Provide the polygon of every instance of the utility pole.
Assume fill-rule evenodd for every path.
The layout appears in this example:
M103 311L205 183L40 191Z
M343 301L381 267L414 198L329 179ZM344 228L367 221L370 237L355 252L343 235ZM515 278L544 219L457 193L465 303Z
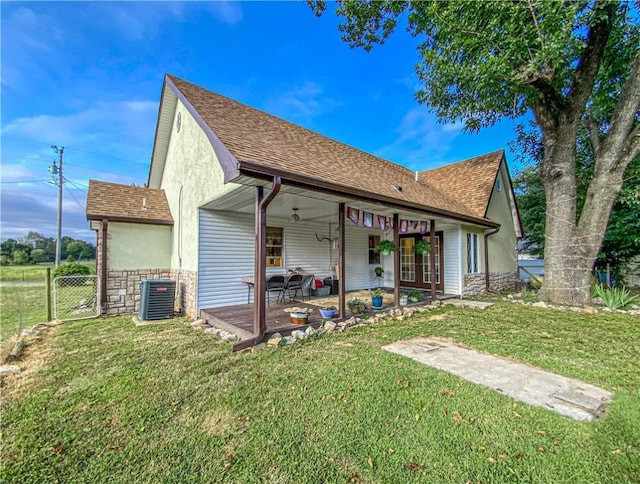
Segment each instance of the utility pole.
M49 170L54 176L57 175L58 195L57 224L56 246L55 267L59 267L61 256L61 240L62 218L62 207L63 185L63 159L64 147L58 148L56 144L50 147L59 155L59 163L57 167L55 159Z

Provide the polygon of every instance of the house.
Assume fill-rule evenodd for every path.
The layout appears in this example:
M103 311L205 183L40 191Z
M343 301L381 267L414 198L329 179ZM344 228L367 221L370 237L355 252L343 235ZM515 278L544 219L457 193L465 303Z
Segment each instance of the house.
M247 303L247 287L240 279L257 273L255 294L264 294L264 276L299 267L317 277L333 276L339 280L341 312L344 316L344 292L382 284L393 289L397 297L404 288L422 288L433 297L441 293L460 297L513 286L517 280L517 239L523 235L504 153L499 151L424 172L413 172L401 166L346 145L168 74L162 90L147 189L90 180L86 215L97 234L98 272L103 282L103 311L108 314L138 311L139 281L146 278L171 278L178 281L180 306L186 315L196 318L204 309ZM381 239L394 240L400 249L385 257L373 249ZM431 241L433 249L429 255L414 254L413 247L421 237ZM264 297L255 297L255 321L264 320ZM373 268L383 266L385 279L378 281Z

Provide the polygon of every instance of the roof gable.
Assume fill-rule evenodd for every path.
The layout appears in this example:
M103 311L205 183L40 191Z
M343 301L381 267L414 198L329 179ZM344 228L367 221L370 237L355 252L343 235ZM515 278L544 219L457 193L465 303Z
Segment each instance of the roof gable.
M504 157L504 150L498 151L426 171L420 173L420 178L445 191L469 208L473 214L479 217L485 217L497 175Z
M235 163L237 174L244 168L248 171L257 167L267 173L280 173L289 174L310 184L329 183L347 195L357 192L369 194L380 199L420 206L424 209L447 215L452 214L472 221L494 225L483 216L479 216L464 204L424 179L416 184L415 173L399 165L372 155L256 109L212 92L171 75L167 75L164 90L168 86L173 89L212 141L219 140L232 158L225 161Z
M105 182L93 180L89 180L89 185L86 208L87 220L103 220L164 225L173 225L173 220L165 194L164 190Z

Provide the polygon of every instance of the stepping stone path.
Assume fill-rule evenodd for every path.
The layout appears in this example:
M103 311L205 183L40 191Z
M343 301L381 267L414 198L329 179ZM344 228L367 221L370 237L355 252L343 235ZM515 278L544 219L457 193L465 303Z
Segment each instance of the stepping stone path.
M580 421L592 420L604 412L604 406L612 400L613 394L598 387L573 379L554 374L523 363L517 362L459 346L453 343L433 338L419 338L392 343L382 348L388 351L410 358L416 361L453 374L471 382L487 387L530 405L539 406Z

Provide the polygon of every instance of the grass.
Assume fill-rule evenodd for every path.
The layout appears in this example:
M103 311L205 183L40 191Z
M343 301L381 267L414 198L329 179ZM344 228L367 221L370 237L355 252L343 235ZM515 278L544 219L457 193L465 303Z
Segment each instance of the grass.
M7 345L20 330L46 320L46 285L38 285L36 286L0 286L0 338L2 349L5 350ZM2 350L1 354L5 354Z
M0 265L0 282L38 282L45 283L45 273L47 266L53 270L53 264L38 264L36 265ZM80 264L88 266L95 272L95 260L90 260L86 261L79 261Z
M3 393L0 481L5 482L276 482L280 483L351 482L631 482L640 480L640 328L637 317L615 313L588 314L543 310L502 302L485 311L446 308L398 322L386 322L273 350L230 354L230 345L191 329L184 320L136 329L129 316L65 323L52 330L43 343L29 347L25 372L7 380ZM424 335L446 337L484 351L518 359L561 374L585 380L616 392L606 416L586 424L514 401L501 394L380 349L391 341Z

